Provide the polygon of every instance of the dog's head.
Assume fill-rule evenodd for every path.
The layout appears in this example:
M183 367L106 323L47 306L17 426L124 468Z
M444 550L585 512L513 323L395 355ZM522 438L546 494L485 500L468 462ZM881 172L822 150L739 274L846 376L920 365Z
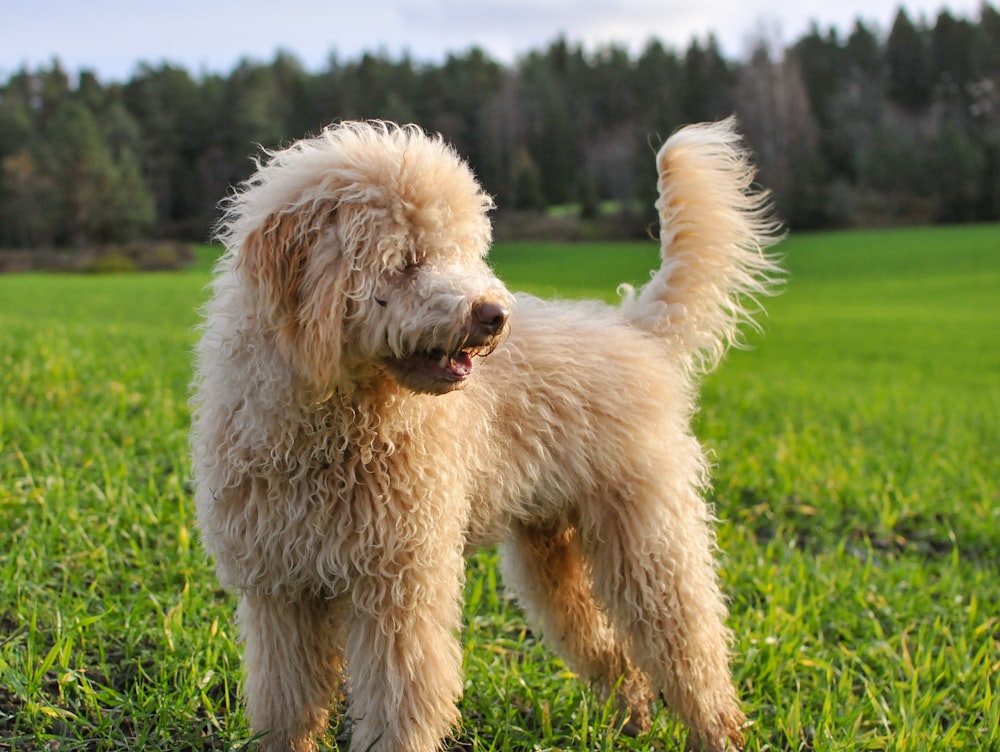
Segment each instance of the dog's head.
M375 374L384 374L411 391L440 394L465 386L473 371L475 357L488 354L506 336L513 299L484 261L492 238L487 212L493 205L460 157L438 137L430 137L414 126L353 122L330 127L319 136L267 154L256 173L229 202L218 234L235 258L233 271L252 299L251 313L274 338L296 371L321 393L362 383Z

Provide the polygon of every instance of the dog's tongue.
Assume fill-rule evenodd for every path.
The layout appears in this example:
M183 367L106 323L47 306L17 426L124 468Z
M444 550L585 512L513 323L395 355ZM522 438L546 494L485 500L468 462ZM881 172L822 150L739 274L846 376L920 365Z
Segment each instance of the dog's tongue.
M471 355L467 352L461 351L451 356L449 360L449 369L457 375L462 377L466 377L471 373L473 366Z

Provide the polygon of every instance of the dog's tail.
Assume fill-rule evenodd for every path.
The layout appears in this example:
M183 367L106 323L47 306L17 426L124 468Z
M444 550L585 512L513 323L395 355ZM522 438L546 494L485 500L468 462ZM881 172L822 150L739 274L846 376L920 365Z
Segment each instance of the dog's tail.
M771 294L782 274L774 258L764 252L779 239L778 224L771 215L770 194L753 186L755 171L736 128L734 117L720 122L688 126L673 134L657 153L661 253L662 266L638 292L625 285L624 313L632 322L664 339L689 370L703 373L713 369L729 346L739 343L739 327L743 324L757 326L753 316L761 311L758 297Z

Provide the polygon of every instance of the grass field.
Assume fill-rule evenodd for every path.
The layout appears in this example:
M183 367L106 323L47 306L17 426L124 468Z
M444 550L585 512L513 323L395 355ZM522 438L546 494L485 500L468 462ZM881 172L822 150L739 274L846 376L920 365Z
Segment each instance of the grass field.
M725 588L731 597L735 677L751 718L749 750L1000 750L1000 226L794 236L781 246L791 275L785 294L769 302L764 336L750 335L750 350L733 352L707 381L697 431L714 453L716 504ZM187 476L189 350L207 273L201 269L170 275L79 277L22 275L0 280L0 750L220 750L242 747L250 737L238 700L239 654L231 619L233 597L219 589L197 542ZM453 749L472 751L681 749L683 732L662 713L649 736L633 740L617 736L610 713L533 637L497 580L491 551L470 562L466 610L464 723ZM614 297L618 281L641 282L656 259L653 244L621 246L499 246L493 260L509 286L545 295Z

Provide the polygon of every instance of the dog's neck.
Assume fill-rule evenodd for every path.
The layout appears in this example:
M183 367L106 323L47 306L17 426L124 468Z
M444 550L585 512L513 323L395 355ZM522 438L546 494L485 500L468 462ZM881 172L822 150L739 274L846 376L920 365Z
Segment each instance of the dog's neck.
M334 387L314 402L318 414L327 422L333 417L340 422L354 423L358 415L378 416L374 424L382 435L397 433L426 415L427 411L440 396L415 393L401 386L386 373L376 369L363 377Z

